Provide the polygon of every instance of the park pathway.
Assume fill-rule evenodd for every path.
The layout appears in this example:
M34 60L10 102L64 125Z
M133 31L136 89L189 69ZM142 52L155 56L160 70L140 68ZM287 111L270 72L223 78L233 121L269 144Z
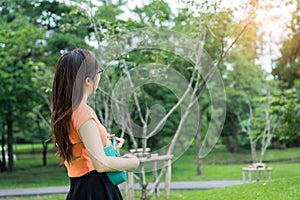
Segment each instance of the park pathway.
M0 189L0 198L14 197L35 196L49 195L60 194L65 194L69 191L69 186L61 186L59 187L52 187L32 188L10 189ZM239 180L223 180L221 181L199 181L175 182L171 182L170 189L173 190L194 190L211 189L224 187L236 185L243 184L243 182ZM159 184L159 188L163 190L164 188L164 183ZM140 188L138 184L134 185L135 190L139 190ZM120 189L124 189L122 185L120 185ZM151 185L152 184L149 184L149 189Z

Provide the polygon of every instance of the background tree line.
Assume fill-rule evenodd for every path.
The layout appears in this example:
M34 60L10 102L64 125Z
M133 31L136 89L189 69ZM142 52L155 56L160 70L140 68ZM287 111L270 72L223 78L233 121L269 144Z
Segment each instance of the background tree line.
M98 1L100 6L93 4L89 1L76 1L66 4L61 1L33 0L29 1L0 1L1 22L0 35L0 105L1 138L2 154L1 169L13 171L13 143L42 143L44 147L44 157L46 157L48 139L51 135L50 125L51 103L50 99L52 82L56 61L62 53L77 47L86 48L96 51L90 41L104 40L123 31L144 27L158 27L176 31L186 34L190 37L195 38L200 36L205 37L204 48L216 63L232 38L236 37L245 25L246 27L239 39L223 59L219 68L225 84L227 97L227 108L226 119L219 143L226 145L228 151L235 152L250 148L250 135L258 148L262 146L262 134L277 125L270 139L270 145L278 143L290 146L299 145L300 130L297 123L300 119L300 102L299 31L299 1L292 0L285 3L295 5L290 23L286 24L289 33L278 45L280 56L272 61L272 72L271 77L256 60L261 57L266 44L260 32L260 27L254 23L256 9L265 9L266 5L262 6L262 1L250 1L251 8L243 18L239 20L234 16L235 11L244 7L235 4L229 8L221 7L222 1L197 3L196 1L181 1L187 5L177 13L173 13L169 4L163 1L152 1L140 7L136 7L129 12L137 18L121 19L127 1ZM185 77L190 78L189 62L163 51L138 51L131 52L129 57L123 59L131 68L130 63L143 63L158 62L171 65L175 70L180 70ZM164 88L149 84L142 89L139 93L140 102L146 102L150 104L155 100L159 99L162 105L170 106L176 102L176 97L169 91ZM149 140L148 145L154 149L169 142L174 134L174 130L180 120L180 116L175 111L165 125L163 136L157 135ZM209 97L207 92L202 95L199 105L201 112L201 133L204 134L210 120ZM119 62L114 68L112 76L118 76L122 71L124 63ZM110 128L112 132L123 132L111 122ZM91 19L89 10L81 5L87 5L95 10ZM5 160L4 152L9 154L9 161ZM106 109L100 106L99 115ZM203 36L203 31L206 27L207 33ZM128 148L134 145L129 141ZM138 112L131 115L138 116Z

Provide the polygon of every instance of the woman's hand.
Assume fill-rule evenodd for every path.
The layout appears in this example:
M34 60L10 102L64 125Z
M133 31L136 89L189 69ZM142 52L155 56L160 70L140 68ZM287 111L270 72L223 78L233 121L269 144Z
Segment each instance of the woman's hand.
M140 162L140 160L134 155L130 154L126 154L121 157L124 158L125 158L130 160L130 164L132 165L131 169L127 169L126 171L134 171L138 166L139 168Z
M117 142L118 144L118 148L121 148L123 145L125 141L125 139L124 138L120 138L116 137Z
M116 140L118 144L118 148L121 148L123 145L125 141L125 139L121 138L115 136L115 134L112 134L107 136L108 140L106 143L106 145L110 145L113 143L111 142L113 137L115 137Z

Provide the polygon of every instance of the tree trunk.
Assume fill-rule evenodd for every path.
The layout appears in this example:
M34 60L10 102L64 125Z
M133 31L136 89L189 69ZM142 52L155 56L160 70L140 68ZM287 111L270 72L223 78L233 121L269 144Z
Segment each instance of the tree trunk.
M48 144L45 140L45 142L43 142L43 166L46 166L47 164L47 150Z
M196 153L197 169L197 176L201 176L202 175L201 164L201 154L200 156L201 150L201 112L200 110L199 117L199 130L196 136Z
M43 148L42 153L43 166L46 166L47 164L47 156L46 158L47 154L47 150L48 144L50 141L51 140L42 140L44 139L41 140ZM39 135L43 135L39 122L39 120L36 120L37 125L39 133Z
M197 159L197 176L201 176L202 175L201 164L201 158L200 154L201 144L201 133L199 130L199 132L196 136L196 143Z
M229 115L230 120L231 124L231 131L233 140L232 144L231 148L232 146L232 152L236 153L237 152L239 151L239 143L238 138L237 123L238 120L236 116L233 113Z
M6 117L7 130L7 134L8 156L8 169L9 171L13 171L14 164L13 153L13 121L12 117L13 113L12 114L12 109L9 109L9 110Z
M4 130L5 125L3 122L1 132L2 138L1 142L2 156L1 154L2 158L2 162L0 164L1 164L0 169L1 167L1 171L6 171L7 169L6 170L6 165L5 150L5 128Z
M224 136L224 140L225 146L228 152L233 152L233 148L231 143L232 143L230 139L230 136Z

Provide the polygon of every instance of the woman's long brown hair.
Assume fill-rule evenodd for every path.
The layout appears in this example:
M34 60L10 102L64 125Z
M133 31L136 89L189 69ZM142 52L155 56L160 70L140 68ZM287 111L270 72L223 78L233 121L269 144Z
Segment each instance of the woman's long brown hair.
M70 163L72 160L72 145L69 138L70 126L70 122L71 116L73 112L79 105L82 100L83 96L84 88L84 82L87 77L94 78L96 74L96 70L98 69L97 61L93 53L87 50L81 49L76 49L65 54L58 60L52 88L52 109L51 124L54 142L58 148L57 154L60 156L62 164L66 161Z

